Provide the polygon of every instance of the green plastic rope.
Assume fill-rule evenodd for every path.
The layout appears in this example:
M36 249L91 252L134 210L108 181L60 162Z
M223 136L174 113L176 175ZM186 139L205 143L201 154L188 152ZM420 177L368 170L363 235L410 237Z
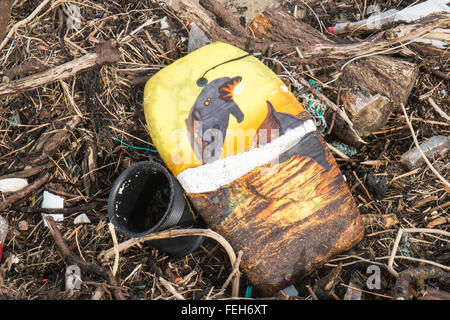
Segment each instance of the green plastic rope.
M107 129L106 129L109 135L115 140L128 147L134 148L135 149L144 150L152 152L159 152L156 150L143 147L140 147L132 146L126 143L112 135L112 133Z

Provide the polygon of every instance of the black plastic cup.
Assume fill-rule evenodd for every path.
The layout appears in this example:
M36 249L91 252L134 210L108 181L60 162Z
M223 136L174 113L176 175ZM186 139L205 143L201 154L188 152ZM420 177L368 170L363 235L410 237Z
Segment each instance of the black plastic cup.
M110 192L108 200L108 213L109 219L119 233L130 238L145 236L150 233L161 231L174 227L188 228L194 225L195 220L191 212L178 181L173 177L165 167L155 162L147 161L142 161L133 164L121 173L114 183ZM149 244L174 258L184 257L198 248L205 238L201 236L184 236L167 239L161 239L148 241Z

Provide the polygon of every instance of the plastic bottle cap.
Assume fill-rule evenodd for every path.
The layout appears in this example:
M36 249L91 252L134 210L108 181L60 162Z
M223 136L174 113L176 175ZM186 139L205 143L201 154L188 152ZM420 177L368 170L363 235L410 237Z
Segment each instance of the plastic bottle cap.
M334 34L335 30L334 31L334 27L328 27L327 29L329 33Z

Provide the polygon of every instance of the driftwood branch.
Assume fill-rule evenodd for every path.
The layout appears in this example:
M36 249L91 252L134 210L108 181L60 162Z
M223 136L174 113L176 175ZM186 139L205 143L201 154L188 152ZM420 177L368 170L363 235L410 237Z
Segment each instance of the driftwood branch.
M222 4L216 1L206 0L200 0L199 2L201 6L202 6L206 9L211 12L216 16L218 21L222 23L225 27L230 28L234 34L241 37L250 36L246 29L242 26L237 18L233 15L228 12Z
M8 208L10 205L19 201L26 197L28 195L40 188L40 187L46 183L50 176L50 173L46 173L34 181L29 185L22 189L5 198L1 203L0 201L0 212Z
M381 31L373 36L361 42L353 42L345 44L329 43L305 43L293 44L288 42L278 41L271 42L264 39L253 39L249 37L241 37L231 34L224 30L200 8L189 0L181 0L179 5L181 15L197 24L208 36L213 41L223 41L234 45L244 50L254 52L266 52L269 48L269 46L273 46L272 51L277 52L282 55L295 53L298 46L303 56L296 59L299 63L308 63L315 59L346 59L378 51L393 45L401 44L422 36L437 28L444 27L450 23L450 14L444 13L432 14L413 23L405 25L402 24L392 29ZM260 24L259 29L262 34L272 27L270 22L264 26ZM265 21L269 22L271 17L270 14L273 9L266 9L264 14L266 17Z
M81 120L80 116L75 116L65 124L63 128L49 134L44 133L39 139L30 151L33 155L27 164L32 165L36 165L47 159L50 156L67 140L71 133Z
M65 214L70 214L79 212L92 210L97 208L103 204L99 202L90 202L84 204L72 207L60 208L56 209L50 208L40 208L28 207L12 206L12 210L13 209L20 212L27 213L37 213L52 214L56 213Z
M77 73L89 69L93 67L116 62L120 60L120 55L116 47L116 43L112 40L108 40L97 48L94 53L89 53L81 57L56 67L51 68L43 72L36 74L14 81L13 81L6 85L0 86L0 96L24 92L36 89L50 83L68 78L75 75Z
M432 266L423 266L417 268L405 270L399 273L394 290L394 298L398 300L409 300L411 297L411 293L409 289L410 284L415 281L420 280L424 280L432 278L438 279L442 283L446 284L450 284L450 274L446 272L439 268Z
M116 254L117 251L121 252L133 246L147 241L159 239L172 238L186 236L203 236L211 238L215 240L221 244L229 256L230 262L233 267L236 263L236 255L232 247L224 237L217 233L209 229L186 229L184 230L169 230L156 233L152 233L141 237L133 238L119 244L112 248L101 252L97 258L101 261L106 261ZM232 283L232 296L238 296L239 288L239 273L236 273Z
M7 27L10 20L12 6L14 1L12 0L3 0L1 1L0 2L0 40L3 40L4 36L5 36Z

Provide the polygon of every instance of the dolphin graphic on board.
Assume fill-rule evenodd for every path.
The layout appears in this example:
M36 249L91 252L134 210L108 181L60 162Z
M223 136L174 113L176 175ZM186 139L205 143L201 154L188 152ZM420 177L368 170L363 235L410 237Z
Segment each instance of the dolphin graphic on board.
M229 123L230 116L235 117L238 123L243 121L244 115L240 108L233 99L234 91L241 82L242 78L237 76L232 78L228 77L222 77L214 80L205 86L200 93L191 109L186 122L189 134L189 139L195 155L199 159L204 163L213 162L221 157L222 149ZM208 150L206 149L214 145L214 149ZM212 130L219 130L215 132Z
M298 127L307 121L300 119L293 115L276 111L270 101L266 101L268 109L266 117L257 130L256 142L260 144L260 137L259 130L265 128L267 136L265 143L268 143L275 138L282 135L288 131ZM280 156L279 161L283 162L287 160L292 156L296 154L307 157L318 163L327 171L331 169L331 167L326 157L325 150L316 132L309 132L304 135L298 143L282 154Z

